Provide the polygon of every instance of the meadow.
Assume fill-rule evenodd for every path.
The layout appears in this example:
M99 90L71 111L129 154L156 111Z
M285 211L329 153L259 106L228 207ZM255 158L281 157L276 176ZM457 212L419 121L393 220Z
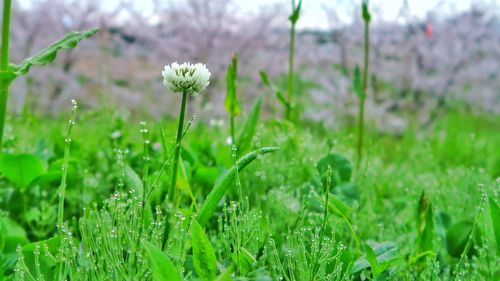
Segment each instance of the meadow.
M226 112L223 118L198 117L189 104L203 96L213 77L204 64L180 64L167 62L159 66L164 86L159 95L173 95L173 102L164 106L178 117L148 118L131 114L116 104L105 103L92 108L80 105L80 100L70 100L54 117L26 111L21 114L9 114L7 101L11 83L34 68L42 68L58 59L56 54L68 51L78 52L78 44L99 33L97 29L72 32L39 53L15 65L9 58L10 0L4 0L0 70L0 262L0 280L242 280L268 281L349 280L500 280L500 209L498 195L500 184L500 120L499 115L463 102L449 104L435 112L431 124L416 123L417 113L408 112L409 125L396 135L378 130L374 120L365 118L365 102L373 99L370 81L370 30L371 14L368 1L361 1L360 18L363 22L363 60L347 71L352 81L348 87L358 106L352 120L333 127L329 121L303 119L303 112L318 105L301 100L297 71L294 61L296 23L300 20L302 1L292 1L287 71L278 80L262 69L257 83L261 93L254 99L243 98L240 89L246 78L241 76L238 54L227 55L223 106Z

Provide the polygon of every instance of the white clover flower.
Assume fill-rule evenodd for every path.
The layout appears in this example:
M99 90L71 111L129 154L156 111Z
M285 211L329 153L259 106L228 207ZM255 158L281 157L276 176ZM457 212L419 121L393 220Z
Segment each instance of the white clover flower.
M201 63L192 64L188 62L179 65L176 61L170 65L165 66L164 71L162 71L163 78L163 84L170 89L173 93L184 93L194 95L196 95L203 91L209 84L209 80L211 75L209 71L205 65Z

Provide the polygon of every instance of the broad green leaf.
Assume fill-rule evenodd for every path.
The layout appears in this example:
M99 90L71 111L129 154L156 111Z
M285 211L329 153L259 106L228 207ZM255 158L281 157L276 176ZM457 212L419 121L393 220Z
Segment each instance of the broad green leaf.
M124 169L125 173L125 181L127 185L127 187L134 191L135 194L141 198L144 191L144 188L143 183L139 175L128 165L126 165Z
M433 250L434 223L433 218L432 205L428 203L428 198L423 191L418 201L417 216L416 215L417 227L417 254L418 254Z
M201 225L205 225L212 216L216 209L219 202L232 185L235 179L237 170L240 172L249 164L257 158L258 156L277 151L280 148L274 147L264 147L257 150L251 152L239 159L234 166L230 169L222 176L219 179L215 184L212 190L208 195L200 210L198 217L198 221Z
M50 170L36 178L31 184L31 185L38 184L57 183L59 184L61 180L62 175L62 171L58 170Z
M352 166L349 160L343 156L338 154L328 154L328 155L319 160L317 164L317 169L324 185L326 186L328 165L330 166L333 172L331 178L331 189L341 183L349 182L351 178L352 170Z
M251 111L237 139L237 143L240 151L242 151L246 148L250 146L253 137L255 133L256 126L257 126L260 114L260 110L262 102L262 99L259 95L259 97L253 106Z
M360 99L364 97L362 87L361 71L358 65L356 65L356 66L353 73L353 88L354 92Z
M226 78L227 80L227 94L224 103L225 108L230 115L233 116L239 115L241 112L240 106L237 99L236 90L237 68L237 56L233 55L232 59L231 64L228 65Z
M45 166L42 160L35 156L30 154L5 154L0 157L0 173L22 190L26 189L35 179L45 173Z
M497 254L500 255L500 208L493 198L489 197L490 214L493 228L497 247Z
M29 243L25 230L14 221L7 217L0 217L0 235L2 240L3 246L0 252L6 253L15 252L17 245L24 245Z
M153 281L180 281L179 273L174 265L164 252L163 252L150 242L143 239L142 244L145 249L150 262L152 273Z
M41 51L41 52L34 56L26 59L18 65L13 65L10 67L12 72L17 76L23 75L29 72L30 67L34 65L43 65L51 63L56 57L59 50L64 49L71 49L76 47L80 41L88 38L95 34L99 29L91 29L86 31L74 32L70 32L64 37Z
M210 281L215 279L216 275L216 258L214 250L212 245L208 239L203 229L197 221L193 221L191 236L191 241L193 252L193 262L195 270L198 275L202 280L206 280Z
M464 220L450 226L447 231L447 237L446 235L447 245L447 249L449 254L454 257L460 257L462 254L472 233L474 226L474 222L469 220ZM472 241L478 240L479 236L478 232L476 230L476 234Z
M386 242L378 243L374 241L368 241L367 246L368 244L373 253L376 257L376 262L378 267L378 271L382 272L384 270L396 262L399 258L397 254L398 249L394 242ZM355 262L351 271L352 274L358 273L372 265L370 264L375 262L373 261L369 262L367 258L372 258L367 256L368 257L361 257ZM366 246L364 251L368 250ZM370 255L367 251L367 255Z

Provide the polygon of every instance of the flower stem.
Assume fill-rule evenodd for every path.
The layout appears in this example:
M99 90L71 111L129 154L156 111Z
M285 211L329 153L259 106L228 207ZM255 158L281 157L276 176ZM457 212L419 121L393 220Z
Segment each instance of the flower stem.
M10 29L11 7L11 0L4 0L3 3L2 30L1 48L0 69L0 73L4 73L8 71L9 61L9 39ZM2 146L4 125L7 106L8 94L11 81L3 77L0 81L0 147Z
M178 128L176 140L174 156L172 173L168 196L172 198L172 202L175 203L177 202L178 190L176 186L178 169L178 164L180 156L181 146L181 140L183 132L183 128L185 112L187 99L187 94L188 93L184 92L182 98L182 102L179 117Z

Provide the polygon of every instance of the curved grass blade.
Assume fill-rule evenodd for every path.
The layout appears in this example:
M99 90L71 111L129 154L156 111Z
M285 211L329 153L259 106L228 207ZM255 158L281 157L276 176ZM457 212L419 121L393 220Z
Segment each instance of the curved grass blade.
M215 183L214 187L207 197L200 210L198 217L198 222L202 225L206 224L215 211L218 203L230 187L236 177L236 172L242 170L260 155L271 153L280 149L276 147L264 147L257 150L251 152L241 158L237 161L235 166L228 170L224 176L222 176L220 180Z

